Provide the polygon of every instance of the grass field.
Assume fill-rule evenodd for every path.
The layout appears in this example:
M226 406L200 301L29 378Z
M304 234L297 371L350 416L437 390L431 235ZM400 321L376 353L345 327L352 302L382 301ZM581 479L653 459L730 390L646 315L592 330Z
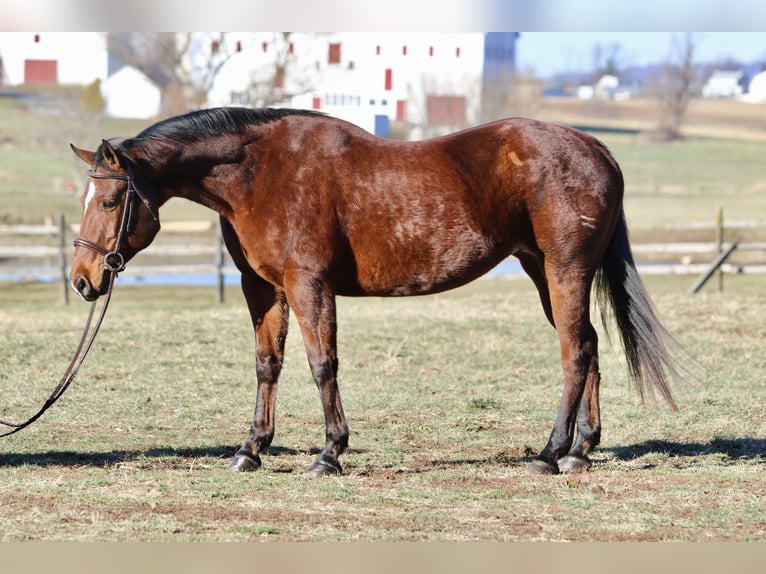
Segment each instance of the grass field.
M701 366L701 379L674 387L680 410L641 404L629 386L620 350L602 342L603 437L590 473L542 478L527 473L526 464L547 440L561 387L557 340L544 319L531 282L486 279L450 293L415 299L341 299L339 307L340 383L352 433L343 477L308 480L301 475L324 440L319 398L310 377L297 328L292 328L278 400L277 435L260 472L233 476L224 467L248 428L255 391L252 337L244 304L234 288L223 306L211 305L209 289L119 287L94 351L68 394L34 426L0 442L0 531L1 540L643 540L746 541L766 538L766 419L766 360L761 349L766 332L762 278L736 277L727 283L727 293L687 297L684 278L650 278L649 287L667 324ZM87 305L58 306L50 302L50 285L0 285L0 397L0 418L22 419L38 406L58 379L77 340Z
M146 121L112 119L85 113L74 108L63 110L58 114L35 114L12 102L0 98L0 187L0 223L39 223L46 217L56 217L63 212L69 222L79 221L81 210L79 197L85 185L86 166L74 156L69 147L70 142L85 149L95 149L103 138L133 136L148 125ZM215 219L212 213L188 202L180 202L167 213L171 219ZM66 193L67 184L74 185L74 193Z
M546 443L562 386L558 342L541 311L532 282L486 279L443 295L412 299L344 299L339 302L340 384L352 434L349 451L342 457L345 476L308 481L301 474L322 445L324 429L318 395L310 376L297 328L293 325L278 399L277 435L259 473L232 476L224 468L248 430L255 394L254 352L249 318L238 288L229 288L226 305L213 305L211 288L117 287L113 303L91 357L65 397L31 428L0 441L0 540L281 540L466 540L745 541L766 539L766 438L765 277L733 276L726 279L726 292L686 296L690 278L650 277L646 280L667 325L699 364L699 379L675 386L678 413L659 405L641 405L629 384L620 349L601 338L603 436L590 473L542 478L527 473L526 464ZM723 206L727 220L764 220L766 197L762 108L694 104L687 139L662 145L645 143L635 130L651 127L646 101L600 106L555 102L540 110L546 120L611 128L597 134L612 150L626 172L626 210L632 233L649 242L663 232L657 226L709 219ZM84 115L36 116L0 100L0 222L40 222L63 211L71 223L79 219L84 170L66 144L93 147L104 137L135 134L145 123L94 119ZM74 349L87 312L86 304L59 305L55 285L0 283L0 418L18 420L36 411L60 377ZM162 220L214 219L213 213L179 200L163 208ZM71 180L75 194L61 191Z

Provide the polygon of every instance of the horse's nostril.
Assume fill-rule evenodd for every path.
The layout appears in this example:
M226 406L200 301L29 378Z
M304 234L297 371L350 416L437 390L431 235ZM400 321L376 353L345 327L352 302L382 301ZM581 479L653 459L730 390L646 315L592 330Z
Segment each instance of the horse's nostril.
M74 283L75 288L79 293L84 294L88 287L87 281L81 276L79 276L75 281L75 285Z
M73 282L73 286L76 291L84 300L89 301L93 301L98 298L99 294L97 291L95 291L88 280L82 276L78 276Z

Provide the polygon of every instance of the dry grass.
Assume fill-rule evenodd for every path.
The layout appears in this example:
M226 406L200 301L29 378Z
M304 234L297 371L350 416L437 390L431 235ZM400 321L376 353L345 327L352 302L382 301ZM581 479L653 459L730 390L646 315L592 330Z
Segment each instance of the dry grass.
M213 306L209 289L120 287L90 360L68 394L33 427L0 442L0 540L631 540L763 540L766 536L766 445L763 277L727 277L725 293L686 297L689 279L650 277L650 287L669 327L705 369L700 381L675 387L681 411L640 405L629 387L621 353L602 343L602 396L604 431L591 473L575 476L540 477L527 474L526 462L543 446L550 430L561 386L556 336L544 319L531 283L488 280L436 297L396 300L341 300L339 309L341 386L352 434L343 477L306 481L301 474L323 442L321 411L296 328L292 329L278 403L277 436L260 472L233 476L223 469L247 430L255 393L252 336L244 304L234 289L223 306ZM745 108L691 109L698 130L738 129L726 140L696 138L661 146L646 146L632 134L602 134L626 172L628 220L639 230L668 222L712 218L722 202L728 218L759 219L766 212L761 143L752 143L762 129L762 117L739 119ZM55 285L0 285L0 418L22 419L44 400L70 357L86 313L83 305L58 306ZM82 173L66 146L69 139L84 147L102 137L135 133L135 126L25 117L3 107L0 175L1 219L39 222L44 214L66 211L71 222L79 216L79 202L59 192L60 183ZM610 125L635 130L652 119L639 101L587 113ZM541 108L543 119L582 124L585 111ZM166 206L164 220L213 217L195 207Z
M341 387L352 433L343 477L307 481L301 474L322 442L321 411L295 327L288 340L288 355L278 400L278 434L260 472L233 476L223 469L248 427L254 393L251 334L244 305L233 292L225 306L212 306L206 289L119 288L95 351L72 390L37 425L0 443L0 530L3 540L734 540L760 540L766 535L766 482L763 478L766 441L763 321L747 319L766 314L760 279L743 277L730 280L727 295L685 296L679 279L652 280L650 284L667 324L706 369L701 381L675 388L681 411L641 406L629 389L621 356L604 343L602 351L604 436L591 473L574 476L540 477L527 474L526 462L547 440L561 386L556 336L544 320L530 283L486 280L450 293L421 299L340 301ZM0 417L21 418L42 400L63 367L85 313L84 305L56 306L45 302L44 285L25 289L2 285Z
M601 100L581 100L573 98L548 98L542 100L536 115L544 120L579 125L588 125L630 130L651 131L657 129L659 102L651 98L640 98L621 101ZM718 138L762 142L766 141L766 116L764 112L766 104L753 104L730 100L707 100L698 98L691 101L684 118L682 126L682 134L689 137Z

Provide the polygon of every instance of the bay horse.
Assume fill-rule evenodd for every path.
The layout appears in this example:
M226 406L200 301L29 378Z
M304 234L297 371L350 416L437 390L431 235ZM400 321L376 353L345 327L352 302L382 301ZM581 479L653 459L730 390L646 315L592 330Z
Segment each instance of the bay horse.
M529 465L530 471L551 474L588 469L588 454L599 442L601 431L599 396L598 337L589 317L592 284L602 308L613 309L631 376L642 398L655 389L675 408L668 382L678 375L677 361L668 344L672 339L659 321L633 262L622 205L624 184L620 167L599 140L572 128L521 118L507 119L418 143L383 140L353 125L318 112L272 109L223 108L202 110L158 122L132 138L102 142L95 152L70 147L91 168L83 198L83 216L71 266L71 285L84 300L93 301L105 292L109 276L151 243L160 228L158 209L172 197L183 197L218 212L225 244L241 275L241 285L255 331L257 394L251 430L227 467L233 471L257 470L274 436L276 390L282 364L290 308L295 314L324 412L326 444L305 472L317 475L342 473L339 457L348 446L349 432L337 381L336 296L405 296L430 294L458 287L483 275L508 256L515 255L536 286L545 316L558 333L564 380L563 391L548 443Z

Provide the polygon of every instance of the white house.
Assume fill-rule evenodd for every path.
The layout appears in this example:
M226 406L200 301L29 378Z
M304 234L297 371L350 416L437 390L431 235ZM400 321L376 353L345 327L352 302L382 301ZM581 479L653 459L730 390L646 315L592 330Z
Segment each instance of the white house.
M613 99L619 87L619 78L612 74L604 74L596 83L594 86L594 93L595 97L603 99Z
M715 70L702 89L702 96L705 98L733 98L742 96L743 90L741 83L744 73L740 70L733 71L727 70Z
M159 116L161 105L161 90L141 72L133 67L124 67L101 83L101 92L106 102L106 113L113 117L126 118L149 119Z
M132 68L123 68L108 78L108 54L106 37L104 33L34 32L2 32L0 36L0 55L3 65L3 82L10 86L39 84L88 85L100 79L102 93L106 102L106 112L114 117L150 118L158 115L160 108L160 90L140 72Z
M766 102L766 71L762 71L754 76L751 80L748 87L748 92L743 96L743 100L753 103L762 103Z

